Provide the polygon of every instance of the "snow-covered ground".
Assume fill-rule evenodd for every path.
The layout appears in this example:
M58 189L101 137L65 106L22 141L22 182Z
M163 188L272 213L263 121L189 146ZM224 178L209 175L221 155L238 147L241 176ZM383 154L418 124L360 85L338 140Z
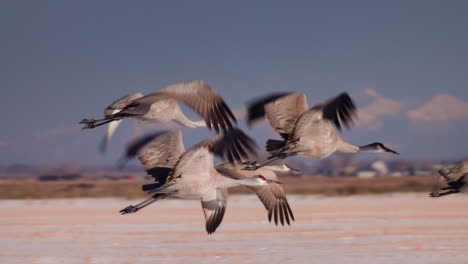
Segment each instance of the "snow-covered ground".
M204 229L204 218L199 201L169 200L160 201L137 213L123 216L118 213L119 209L137 202L118 199L13 200L0 200L0 263L158 263L256 263L366 263L425 263L468 263L468 195L456 195L433 199L422 193L342 197L288 196L296 218L292 226L277 227L267 221L266 211L255 196L230 196L224 221L214 235L207 235Z

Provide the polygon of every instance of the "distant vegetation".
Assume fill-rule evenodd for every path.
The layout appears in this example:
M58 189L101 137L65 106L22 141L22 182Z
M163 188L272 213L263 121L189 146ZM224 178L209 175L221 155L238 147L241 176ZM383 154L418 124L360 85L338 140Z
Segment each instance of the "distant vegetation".
M349 176L359 177L363 176L380 177L419 176L429 176L434 174L441 168L459 161L458 159L442 160L381 160L377 159L365 160L357 159L355 155L338 154L320 161L316 160L299 158L291 158L287 160L288 164L297 169L300 169L305 177L310 176L324 176L328 177ZM0 180L32 180L39 179L51 181L60 180L78 180L82 181L91 180L121 180L130 178L142 180L148 177L142 166L138 163L128 164L125 168L121 170L115 165L100 165L86 164L78 162L65 162L67 163L47 164L18 164L0 165Z
M377 194L395 192L425 192L429 193L435 189L438 182L436 176L430 177L424 177L415 176L411 177L403 177L395 178L387 177L383 178L363 179L352 177L339 177L335 178L323 177L314 177L300 178L286 177L280 178L287 193L292 194L340 195L369 194ZM148 196L140 189L142 184L150 182L148 181L78 181L38 181L34 180L12 181L0 181L0 199L26 199L49 198L69 198L92 197L114 197L135 198ZM230 193L249 193L249 190L242 188L234 188Z

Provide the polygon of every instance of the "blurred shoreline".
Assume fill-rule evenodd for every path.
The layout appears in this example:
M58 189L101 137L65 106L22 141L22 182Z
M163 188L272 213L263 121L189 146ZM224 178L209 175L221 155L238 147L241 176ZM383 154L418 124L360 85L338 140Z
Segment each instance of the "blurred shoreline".
M404 192L426 192L428 193L437 189L439 182L437 176L413 176L373 178L369 179L352 177L279 177L287 194L310 194L330 196L335 196L365 194L399 193ZM151 182L150 180L121 180L117 181L101 180L45 181L33 180L2 180L0 183L0 199L36 199L53 198L118 197L130 199L148 196L141 189L141 185ZM244 187L230 189L230 193L253 193Z

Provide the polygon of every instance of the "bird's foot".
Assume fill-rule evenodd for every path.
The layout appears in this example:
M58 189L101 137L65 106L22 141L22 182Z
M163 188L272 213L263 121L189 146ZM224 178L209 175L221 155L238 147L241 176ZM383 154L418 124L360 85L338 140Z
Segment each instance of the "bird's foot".
M435 198L440 197L440 194L437 192L433 192L429 194L429 197L431 197Z
M251 171L257 170L259 167L257 162L255 161L253 162L249 164L248 164L242 168L242 170L246 170Z
M95 123L98 121L94 119L82 119L82 121L78 123L82 124L86 124L85 125L82 129L91 129L95 127Z
M289 143L290 146L295 147L299 144L299 140L301 139L297 139L292 141Z
M139 208L132 205L130 205L125 208L121 210L120 209L120 213L123 215L124 214L134 213L138 211L139 209Z

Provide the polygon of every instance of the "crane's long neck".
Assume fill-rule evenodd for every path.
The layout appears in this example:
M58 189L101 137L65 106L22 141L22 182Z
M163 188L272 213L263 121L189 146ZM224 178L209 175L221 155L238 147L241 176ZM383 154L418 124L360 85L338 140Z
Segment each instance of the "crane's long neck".
M359 146L354 145L347 142L340 138L338 141L337 150L338 152L349 153L355 153L361 151Z
M217 184L217 188L228 188L240 186L257 186L261 185L259 182L252 178L240 179L239 180L230 178L224 176L220 176Z
M206 127L206 124L204 120L194 121L188 119L179 107L178 107L173 110L176 112L174 117L173 120L175 122L183 126L191 128L202 127Z
M357 146L349 143L343 140L341 140L338 145L337 151L345 153L367 152L387 152L381 147L380 147L379 143L374 143L362 146Z
M359 148L359 152L385 152L383 151L375 145L371 144L367 145L361 146Z
M187 118L183 119L176 119L173 121L183 126L191 128L202 127L206 127L206 124L204 120L194 121L190 120Z

